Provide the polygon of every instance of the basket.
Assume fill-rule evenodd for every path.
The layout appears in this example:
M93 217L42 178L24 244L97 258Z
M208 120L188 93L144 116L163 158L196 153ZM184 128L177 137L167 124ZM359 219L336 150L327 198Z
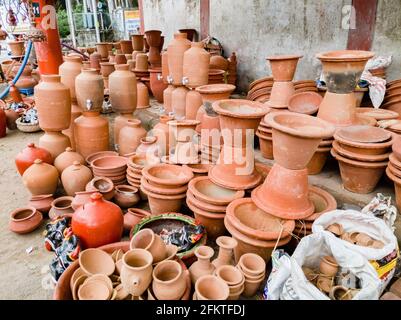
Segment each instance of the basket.
M16 120L16 124L18 129L23 132L28 133L32 133L36 132L41 131L39 124L22 123L20 119L20 118Z

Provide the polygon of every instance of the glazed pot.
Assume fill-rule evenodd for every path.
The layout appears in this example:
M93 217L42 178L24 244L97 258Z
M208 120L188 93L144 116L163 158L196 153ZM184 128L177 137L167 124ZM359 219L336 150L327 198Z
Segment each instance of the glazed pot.
M212 263L216 268L216 269L222 266L230 265L234 265L233 252L238 243L237 242L234 238L229 237L225 236L221 236L216 239L216 243L219 247L219 252L218 256Z
M101 193L104 199L110 201L114 196L114 185L111 179L110 179L106 177L95 177L86 185L85 190L88 191L96 191Z
M276 56L270 56L265 59L269 61L274 81L292 81L299 59L302 58L302 55L278 55Z
M79 237L81 243L84 248L96 247L107 244L120 241L123 231L123 217L121 209L116 205L103 199L101 193L96 193L91 196L91 201L83 206L79 207L74 213L71 224L73 233Z
M74 161L72 165L68 166L61 174L61 179L62 183L67 195L72 196L77 192L84 191L87 184L92 178L92 171L87 167L83 165L78 161Z
M64 152L58 155L56 159L54 161L54 166L56 167L60 174L69 166L73 164L76 161L83 165L86 163L84 157L83 157L78 153L74 151L71 147L67 147Z
M168 114L172 112L173 111L172 106L172 93L175 89L175 86L169 84L167 88L163 91L163 99L165 111Z
M135 75L129 71L127 64L122 64L120 65L116 64L114 72L110 74L109 79L109 90L110 100L112 107L115 112L126 113L132 113L135 111L137 103L137 83Z
M33 196L29 199L28 206L32 207L44 214L48 213L51 207L51 203L52 203L54 199L52 194L47 194L45 195L37 195Z
M198 279L195 285L195 289L197 300L227 300L229 296L229 289L228 285L224 281L217 277L212 275L205 275Z
M39 227L43 219L42 213L33 207L25 207L14 210L10 215L9 228L10 231L20 234L24 234L29 233L33 231Z
M166 245L160 236L155 234L152 229L145 228L141 230L132 237L130 244L130 249L142 249L146 250L151 253L153 259L153 263L157 263L165 259L167 255Z
M65 135L60 132L55 132L51 131L49 132L45 132L45 134L39 138L39 147L45 149L49 151L51 155L53 160L59 155L64 152L66 148L71 147L70 139Z
M42 75L42 81L34 89L35 103L38 114L39 124L42 129L46 131L60 131L66 129L70 126L71 114L71 98L69 88L60 82L60 75Z
M122 155L129 154L136 151L136 150L140 144L142 138L146 137L146 131L141 125L141 121L137 119L128 119L125 126L120 130L118 140L118 146L119 154Z
M142 109L147 108L150 106L149 101L149 92L148 88L143 82L139 81L137 81L137 109Z
M191 42L191 48L184 52L183 61L183 84L190 88L194 88L200 86L208 84L209 68L209 63L211 58L209 53L204 49L204 42Z
M131 54L133 52L133 48L131 40L120 40L120 48L123 54Z
M70 89L71 99L72 103L76 103L75 80L77 76L81 73L82 65L82 59L77 56L64 56L64 62L60 65L59 70L60 79L63 84Z
M27 169L33 164L36 159L39 159L48 164L53 164L53 159L51 154L45 149L38 147L36 147L34 143L29 143L26 148L23 149L15 158L15 163L18 171L22 176L26 169Z
M151 213L147 211L141 209L135 208L129 208L124 216L124 230L129 231L131 231L143 218L150 217Z
M114 200L116 204L122 208L128 208L133 206L139 202L140 200L139 191L138 189L128 185L119 185L115 187L115 191Z
M186 34L182 33L175 33L174 38L170 43L167 48L168 58L168 63L170 75L172 82L172 84L177 85L182 85L183 71L183 66L184 54L191 46L191 42L186 38Z
M159 103L163 103L163 93L167 86L162 80L161 75L161 68L157 68L155 69L151 69L149 70L150 74L150 84L151 90L153 95Z
M87 110L87 100L92 100L92 110L101 111L103 106L104 92L104 84L102 76L94 69L82 69L82 72L76 77L75 82L75 89L78 103L79 107L83 110Z
M59 176L56 168L55 167L44 162L40 159L36 159L32 165L25 171L22 177L24 185L30 191L32 195L54 194L56 190Z
M99 191L96 190L92 190L94 191L81 191L75 192L75 195L72 201L71 206L75 212L80 206L82 206L90 201L92 194L93 194Z
M171 103L172 111L174 114L175 119L184 119L186 114L186 97L189 91L186 87L182 86L178 86L172 93L171 99Z
M101 43L96 43L96 49L99 54L100 54L102 59L107 59L109 56L109 44L106 42L99 42Z
M179 300L183 295L186 289L186 281L183 270L181 266L177 261L170 260L160 262L154 269L153 272L153 281L152 286L153 292L158 300Z
M199 278L205 275L212 275L216 268L210 261L214 254L214 250L210 247L206 246L200 246L195 250L195 254L197 258L197 261L193 263L189 269L190 274L192 283L194 286Z
M49 218L53 220L54 220L60 217L70 217L74 214L74 209L72 207L73 197L68 196L64 196L56 199L51 203L51 208L49 212Z

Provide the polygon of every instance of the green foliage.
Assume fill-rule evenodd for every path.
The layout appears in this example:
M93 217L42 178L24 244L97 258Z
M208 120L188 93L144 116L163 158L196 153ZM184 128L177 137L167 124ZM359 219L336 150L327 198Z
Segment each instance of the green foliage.
M64 9L59 8L57 11L57 20L60 37L62 39L67 37L70 33L67 14L66 10Z

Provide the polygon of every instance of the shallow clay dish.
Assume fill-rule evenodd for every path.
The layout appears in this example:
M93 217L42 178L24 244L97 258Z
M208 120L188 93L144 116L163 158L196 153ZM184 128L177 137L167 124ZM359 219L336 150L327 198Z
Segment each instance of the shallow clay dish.
M92 161L91 165L95 171L96 169L98 172L105 171L117 171L121 170L126 167L127 163L127 158L119 156L103 156L105 157L98 158Z
M165 164L158 164L156 165L148 166L143 169L142 174L150 183L159 185L174 186L178 186L183 185L189 182L193 177L192 171L188 168L182 167L177 165Z
M118 156L118 153L114 151L100 151L102 152L97 152L89 155L86 159L87 164L90 165L92 164L90 163L97 159L102 157L109 156Z
M392 135L387 131L383 129L375 127L359 125L349 126L345 128L338 129L336 132L336 136L348 141L362 143L378 143L387 141L391 139Z
M293 94L288 102L288 109L292 112L296 112L298 113L311 115L317 112L320 104L323 99L320 95L314 92L302 92Z

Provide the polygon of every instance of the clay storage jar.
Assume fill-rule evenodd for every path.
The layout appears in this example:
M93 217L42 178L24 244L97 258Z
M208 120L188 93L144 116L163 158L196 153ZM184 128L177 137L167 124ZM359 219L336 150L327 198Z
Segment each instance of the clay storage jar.
M203 42L194 42L191 44L191 48L185 51L183 61L183 81L186 86L190 88L194 88L199 86L208 84L209 65L210 59L210 55L204 48Z
M90 64L90 68L91 68L95 69L97 73L101 70L100 69L101 55L95 52L96 53L92 53L89 58Z
M146 136L146 130L142 126L140 120L136 119L129 119L124 127L120 130L119 134L118 143L118 150L120 155L126 155L136 151L141 142L141 139Z
M96 43L96 47L97 51L101 56L102 59L107 59L109 56L109 47L108 43L104 42L100 42L102 43Z
M42 75L42 81L34 89L34 93L36 108L38 112L39 123L41 128L46 131L60 131L68 128L70 124L71 114L71 100L69 88L60 82L60 75Z
M53 161L58 155L59 155L63 152L64 152L67 147L71 147L71 143L69 137L65 135L60 132L56 132L50 131L49 132L45 132L45 134L39 138L39 147L43 148L47 150L51 153Z
M86 110L87 100L91 100L93 104L92 109L94 111L96 110L101 111L103 106L104 92L104 84L102 76L94 69L82 69L82 72L76 77L75 86L78 104L82 110Z
M162 63L161 67L162 69L162 79L163 83L168 84L169 69L168 68L168 54L166 49L165 51L163 51L161 55Z
M173 110L172 109L172 93L175 89L175 86L169 84L167 88L163 91L163 98L164 106L166 114L170 114Z
M168 65L171 79L173 85L182 85L183 71L183 66L184 52L191 47L191 43L186 37L186 33L174 33L174 39L170 43L167 48L168 58Z
M154 136L157 137L157 142L159 146L159 149L161 153L161 157L169 153L170 147L170 135L169 126L170 125L166 124L174 118L166 115L161 115L159 121L153 128L150 133Z
M24 207L15 210L11 213L10 217L9 226L9 230L18 234L24 234L29 233L33 231L39 227L43 219L42 213L32 207Z
M59 70L59 74L61 78L61 82L70 89L71 99L73 103L76 102L75 81L76 77L81 73L82 65L82 59L77 56L64 56L64 62L60 65Z
M129 71L127 63L122 65L116 65L115 68L116 70L110 74L109 79L109 92L110 100L112 107L115 112L126 113L132 113L135 111L137 103L137 83L135 75Z
M62 172L61 179L66 194L70 196L74 196L76 192L84 191L87 184L92 178L92 171L87 167L83 165L78 161L74 161L74 163L68 167Z
M60 174L64 171L64 169L71 165L76 161L81 164L83 165L86 163L84 157L78 153L73 150L72 148L68 147L67 149L56 158L54 162L54 166L56 167Z
M51 203L55 200L54 199L52 194L48 194L44 195L41 195L31 196L27 205L33 207L37 210L44 214L48 213L51 207Z
M167 86L162 80L161 73L161 67L152 69L149 70L150 74L150 87L153 95L159 103L163 103L163 93Z
M33 195L54 194L56 190L58 182L59 175L57 169L53 166L46 163L39 159L36 159L32 165L25 171L22 177L24 185L29 191Z
M36 147L34 143L29 143L26 148L25 148L19 153L17 155L15 159L15 163L18 171L21 176L27 169L33 164L36 159L39 159L48 164L53 164L53 160L52 156L48 150L42 148Z

